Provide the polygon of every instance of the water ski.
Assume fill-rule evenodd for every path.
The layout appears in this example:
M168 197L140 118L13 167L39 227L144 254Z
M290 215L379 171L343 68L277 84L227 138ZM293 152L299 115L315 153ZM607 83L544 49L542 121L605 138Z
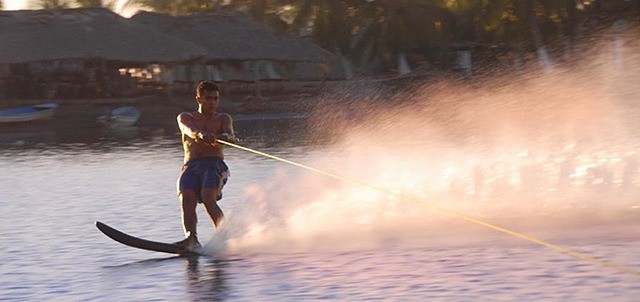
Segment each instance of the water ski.
M113 228L101 222L96 221L95 224L100 231L110 238L120 243L133 247L146 250L154 251L187 256L192 255L207 255L202 251L185 251L182 247L175 244L152 241L132 236Z

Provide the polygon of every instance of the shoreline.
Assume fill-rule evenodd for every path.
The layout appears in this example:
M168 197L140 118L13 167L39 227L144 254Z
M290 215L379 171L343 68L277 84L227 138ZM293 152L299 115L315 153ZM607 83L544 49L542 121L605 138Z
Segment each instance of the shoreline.
M88 99L58 100L21 100L17 107L46 103L55 103L59 106L54 116L49 119L36 121L12 123L0 123L0 132L23 130L27 131L48 128L64 129L73 128L99 128L104 127L97 122L97 118L106 112L122 106L133 106L139 109L142 113L139 120L133 126L142 127L162 127L174 122L177 115L181 112L197 109L193 96L185 96L170 98L163 96L144 96L136 98ZM270 98L242 98L235 96L227 97L223 96L218 112L230 114L235 121L273 120L286 119L303 119L309 117L312 107L311 102L287 97L282 99ZM301 109L300 103L305 103L309 110ZM240 98L243 102L235 101Z
M427 78L434 82L448 75L443 73L438 77L430 73L418 76L351 80L347 81L325 82L311 90L283 90L264 92L260 96L250 93L222 93L218 112L230 114L237 121L255 120L296 119L312 116L319 108L319 103L328 102L329 106L340 104L347 106L357 103L359 98L366 101L388 97L404 90L412 90L416 85L421 86L428 83ZM47 103L54 103L59 106L52 120L21 123L0 123L0 130L9 127L15 129L20 125L26 128L43 124L49 124L56 128L79 127L102 127L97 122L98 117L113 109L124 106L133 106L143 112L135 126L151 126L166 125L170 119L172 124L179 112L196 110L197 107L193 93L169 94L159 91L153 94L133 97L90 99L45 99L1 100L0 109L11 108Z

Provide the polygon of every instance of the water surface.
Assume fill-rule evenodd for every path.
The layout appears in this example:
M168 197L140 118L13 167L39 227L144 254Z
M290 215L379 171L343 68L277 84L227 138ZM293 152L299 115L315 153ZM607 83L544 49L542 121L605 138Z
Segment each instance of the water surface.
M105 237L92 224L98 220L137 236L160 241L177 241L182 235L175 185L183 155L175 127L169 127L133 128L115 132L94 128L72 129L39 128L33 131L5 129L0 133L0 239L0 300L29 301L332 301L375 300L408 301L443 300L478 301L514 300L539 301L636 301L640 291L640 277L608 268L438 213L415 204L398 202L395 197L357 197L351 190L365 194L368 190L346 184L240 150L227 149L227 160L232 172L221 206L227 214L227 230L213 231L202 208L198 209L200 237L214 239L206 246L212 250L212 257L186 258L128 248ZM557 211L527 224L521 214L517 224L506 215L489 218L569 249L640 271L638 212L631 203L622 206L599 206L625 215L623 220L602 218L588 228L582 223L550 221L544 229L544 217L560 217L566 213ZM240 121L236 124L248 147L291 160L353 175L343 162L341 149L309 136L304 119ZM582 193L600 201L622 196L618 189L602 194L580 187ZM588 208L572 205L568 212L594 213ZM511 202L525 206L526 200L513 195ZM487 193L481 201L490 204L492 194ZM476 204L471 209L491 208Z

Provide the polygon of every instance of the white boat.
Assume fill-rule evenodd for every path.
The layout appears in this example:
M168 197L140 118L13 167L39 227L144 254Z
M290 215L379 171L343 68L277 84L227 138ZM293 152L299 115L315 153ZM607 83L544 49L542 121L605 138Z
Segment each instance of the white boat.
M137 122L141 115L141 111L137 108L132 106L127 106L123 107L120 107L107 112L98 118L98 122L108 127L113 128L128 127L133 125Z
M47 119L53 117L58 107L58 105L54 103L47 103L43 104L34 105L12 108L4 109L0 110L0 123L10 123L25 122L41 120Z

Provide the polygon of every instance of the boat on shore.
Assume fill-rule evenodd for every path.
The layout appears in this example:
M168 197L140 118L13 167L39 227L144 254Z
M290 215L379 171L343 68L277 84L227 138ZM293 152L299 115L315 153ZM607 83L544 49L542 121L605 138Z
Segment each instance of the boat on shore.
M117 128L128 127L133 125L137 122L141 115L141 111L137 108L132 106L127 106L123 107L119 107L115 109L108 111L104 114L98 117L98 123L110 128Z
M54 103L46 103L42 104L32 105L13 108L0 109L0 123L11 123L26 122L43 120L51 118L55 115L58 105Z

